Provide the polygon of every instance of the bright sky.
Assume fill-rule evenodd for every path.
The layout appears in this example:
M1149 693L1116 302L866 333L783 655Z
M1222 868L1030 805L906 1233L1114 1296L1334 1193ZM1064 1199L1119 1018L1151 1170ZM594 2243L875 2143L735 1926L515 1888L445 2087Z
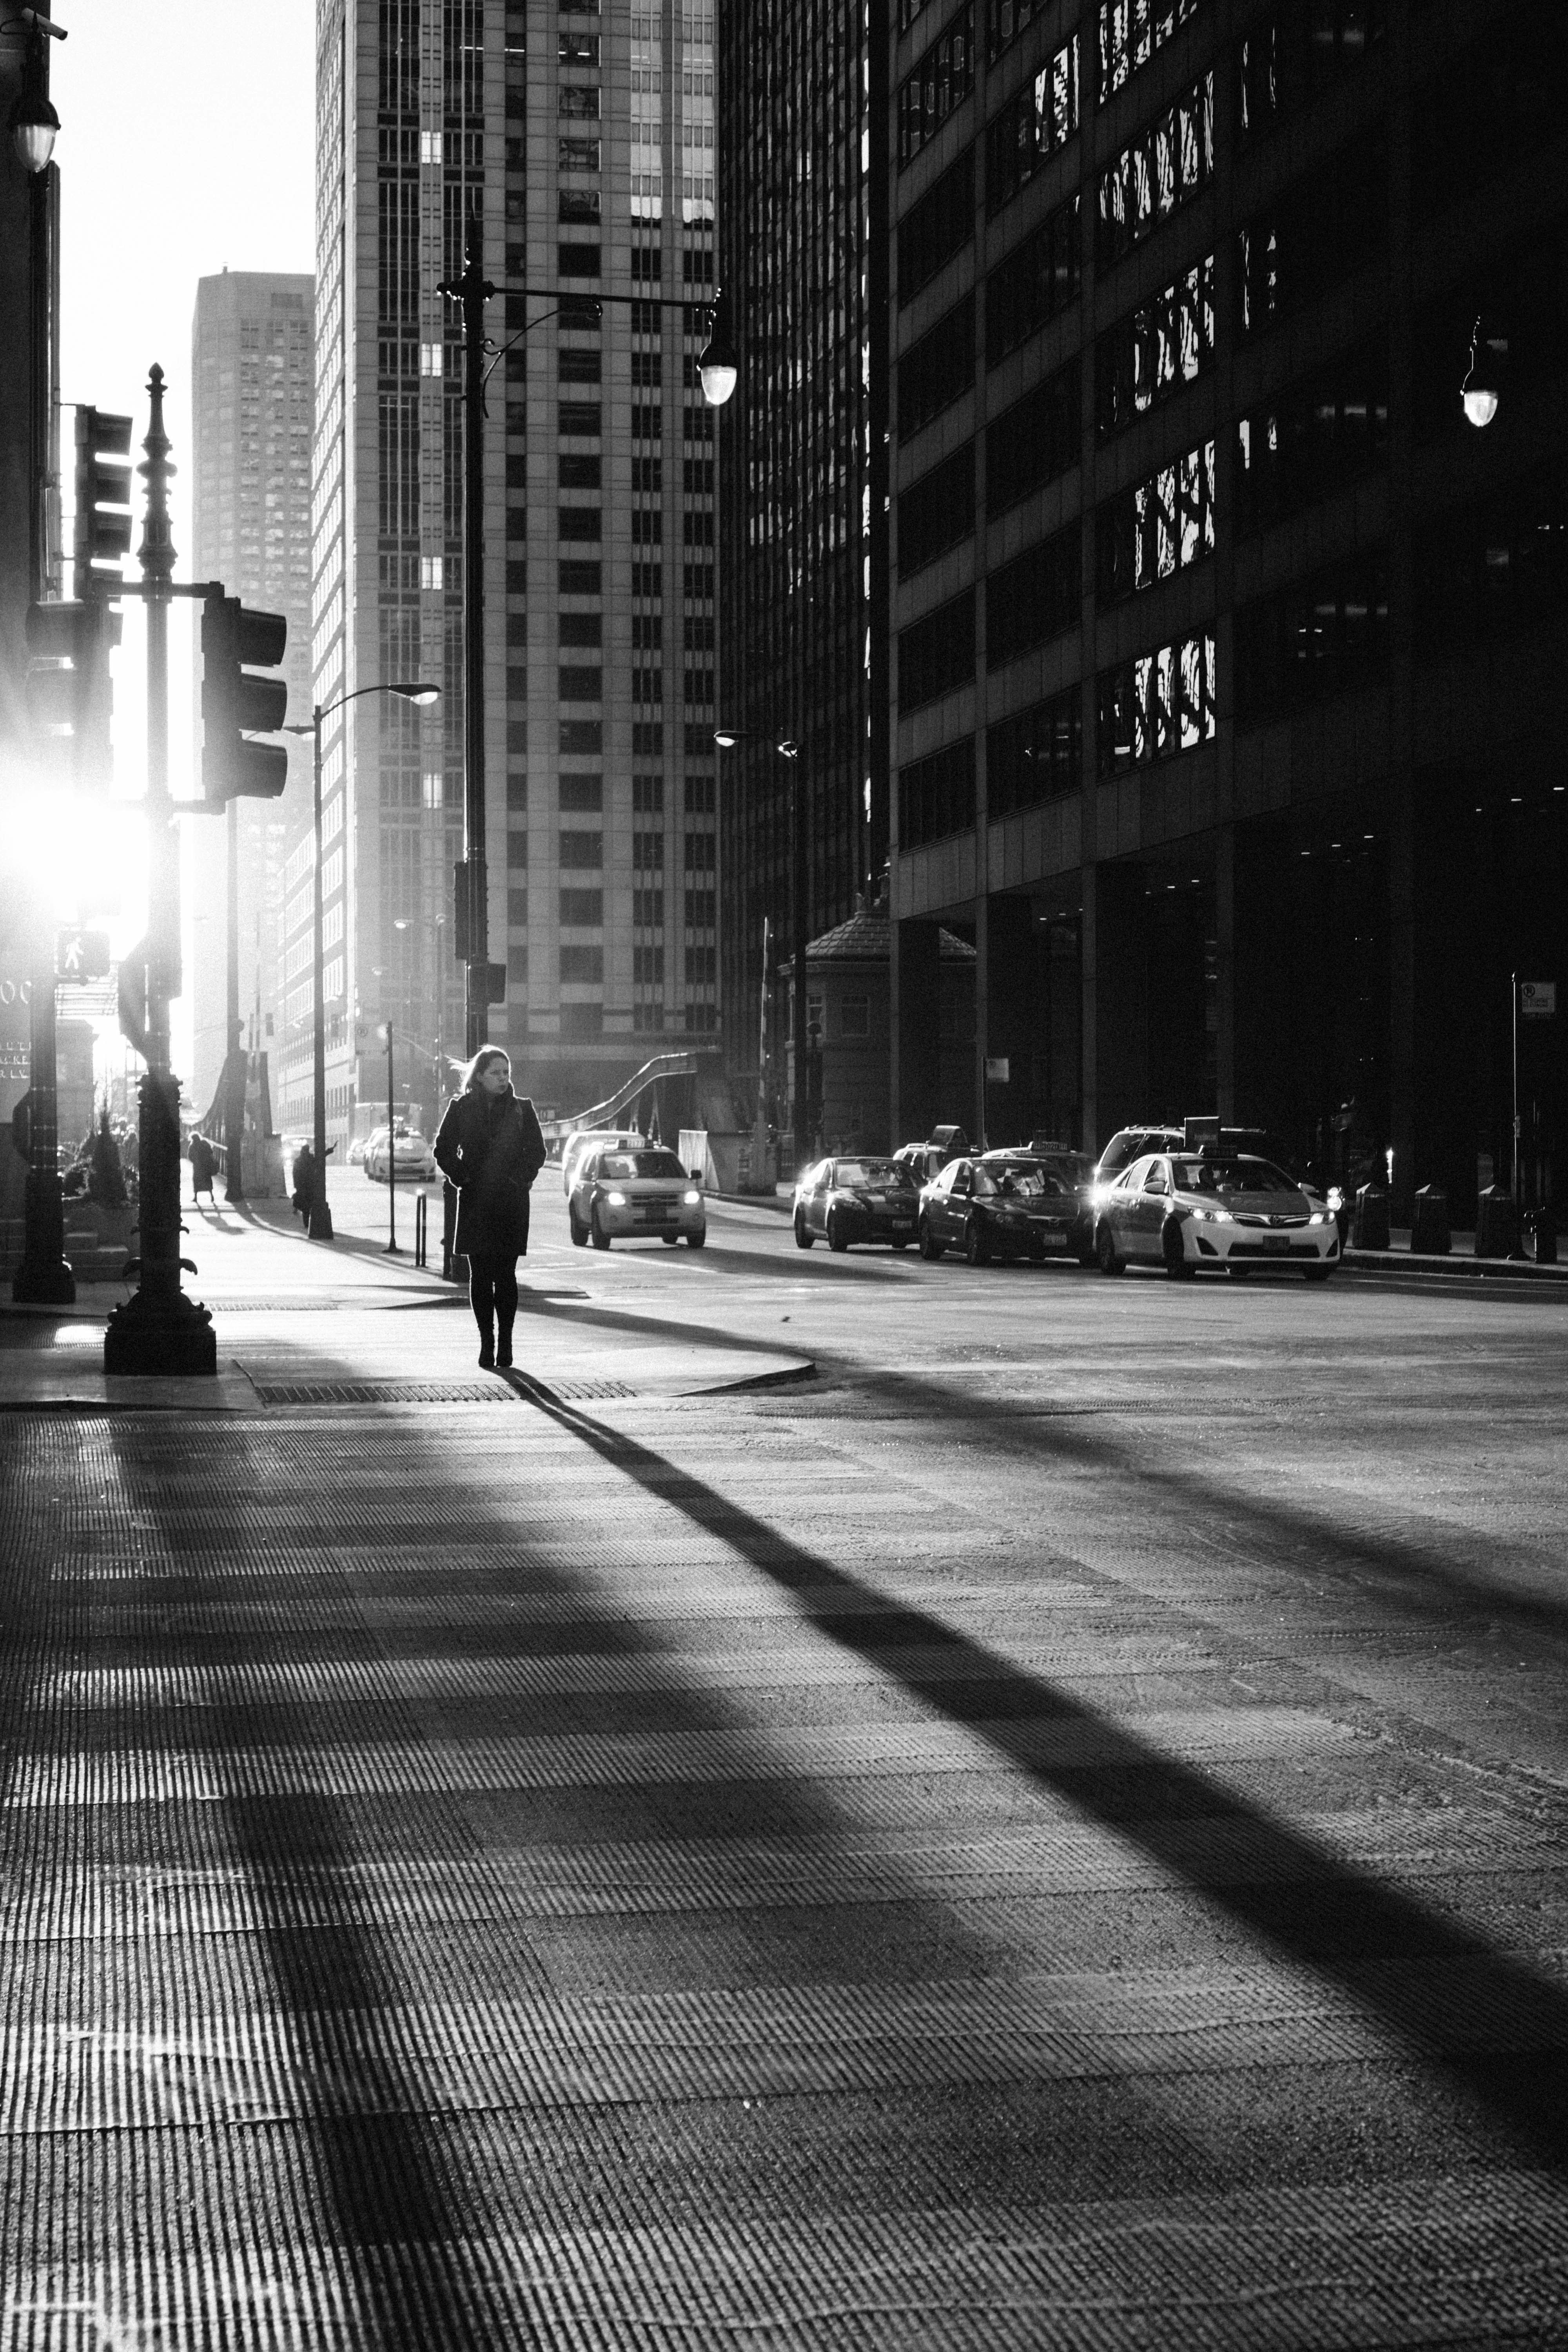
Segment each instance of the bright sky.
M229 269L309 271L314 268L314 0L185 0L185 5L152 5L152 0L54 0L52 12L68 37L50 44L51 93L62 123L55 154L61 176L61 399L132 415L135 457L147 425L146 374L155 360L165 372L165 427L173 440L175 576L191 577L191 328L198 278ZM128 607L123 646L116 658L116 755L120 789L141 792L142 778L144 641L134 608ZM176 607L170 632L171 767L175 793L190 790L193 700L189 607ZM114 929L117 951L138 935L141 909L128 904ZM69 481L74 416L62 415L62 464ZM183 1007L174 1007L176 1067L180 1066Z

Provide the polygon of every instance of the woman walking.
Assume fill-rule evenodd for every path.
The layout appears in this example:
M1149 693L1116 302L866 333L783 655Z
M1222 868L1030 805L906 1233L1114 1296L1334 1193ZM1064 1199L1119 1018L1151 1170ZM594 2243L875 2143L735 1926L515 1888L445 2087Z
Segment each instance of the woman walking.
M500 1047L482 1047L467 1067L462 1091L448 1103L433 1147L437 1162L459 1193L454 1251L469 1259L470 1301L480 1335L479 1366L486 1369L511 1367L512 1332L518 1300L516 1259L527 1250L531 1186L547 1155L532 1102L512 1093L509 1056Z

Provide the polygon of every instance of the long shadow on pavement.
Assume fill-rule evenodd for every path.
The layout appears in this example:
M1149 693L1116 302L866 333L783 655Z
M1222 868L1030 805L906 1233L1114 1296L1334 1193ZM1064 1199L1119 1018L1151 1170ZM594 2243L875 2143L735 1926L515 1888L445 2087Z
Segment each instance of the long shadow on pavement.
M1256 1937L1332 1982L1352 2004L1373 2012L1394 2041L1426 2066L1436 2066L1543 2161L1568 2171L1568 1991L1329 1853L1279 1820L1246 1806L1195 1768L1158 1749L1113 1719L1002 1657L917 1607L889 1608L887 1595L807 1550L653 1449L535 1389L524 1376L511 1375L513 1387L620 1474L732 1546L762 1573L799 1596L802 1618L827 1640L893 1672L888 1651L904 1643L952 1657L952 1688L921 1679L918 1695L967 1726L1013 1765L1178 1873L1184 1868L1178 1839L1164 1840L1162 1829L1194 1812L1231 1814L1250 1824L1258 1877L1249 1883L1199 1882L1205 1901L1224 1906ZM1158 1775L1170 1795L1167 1816L1133 1820L1103 1792L1126 1774ZM1042 1753L1041 1725L1088 1730L1104 1764L1094 1771L1058 1762ZM1413 1957L1463 1958L1469 1964L1458 1992L1411 1971L1391 1979L1365 1962ZM1312 1913L1331 1913L1355 1932L1355 1950L1328 1949L1310 1927ZM1296 1920L1279 1902L1279 1886L1304 1884L1312 1891L1307 1914ZM985 1691L984 1719L954 1694L973 1694L977 1685ZM1465 2047L1479 2030L1494 2037L1490 2051ZM835 1607L824 1608L813 1592L831 1594Z

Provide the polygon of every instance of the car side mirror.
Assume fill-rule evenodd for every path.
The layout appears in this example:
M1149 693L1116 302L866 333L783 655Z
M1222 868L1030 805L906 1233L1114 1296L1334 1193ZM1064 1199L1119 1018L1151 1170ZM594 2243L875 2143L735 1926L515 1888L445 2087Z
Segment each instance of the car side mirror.
M692 1169L689 1172L691 1180L700 1185L703 1181L704 1172L701 1169Z

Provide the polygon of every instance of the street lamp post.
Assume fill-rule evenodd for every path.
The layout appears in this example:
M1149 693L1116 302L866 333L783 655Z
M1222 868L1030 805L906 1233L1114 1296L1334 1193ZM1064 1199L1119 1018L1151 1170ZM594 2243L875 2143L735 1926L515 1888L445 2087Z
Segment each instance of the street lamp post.
M307 1235L313 1240L331 1241L335 1237L327 1197L324 979L324 908L322 816L322 730L324 719L365 695L383 692L396 695L417 707L428 706L440 698L440 687L421 682L376 682L342 696L330 706L314 705L310 722L289 725L282 731L313 736L313 791L312 810L314 851L313 925L313 1195L307 1217Z
M563 295L562 289L494 284L483 276L481 213L477 201L469 210L462 277L437 282L437 293L460 306L464 329L465 513L463 585L465 643L465 749L464 857L459 886L458 946L465 966L465 1055L470 1058L487 1043L493 974L489 957L485 784L485 726L483 423L485 383L500 352L486 364L485 308L496 293L600 310L605 306L679 310L705 306L710 313L709 339L698 361L703 395L710 405L722 406L735 389L740 366L725 322L721 291L706 306L647 295Z
M806 967L808 867L805 805L799 773L799 744L793 737L771 738L775 754L790 762L792 984L793 1086L792 1113L795 1172L797 1178L805 1165L809 1145L809 1120L807 1071L807 1035L808 997ZM721 750L730 750L755 731L722 726L714 730L714 740Z

